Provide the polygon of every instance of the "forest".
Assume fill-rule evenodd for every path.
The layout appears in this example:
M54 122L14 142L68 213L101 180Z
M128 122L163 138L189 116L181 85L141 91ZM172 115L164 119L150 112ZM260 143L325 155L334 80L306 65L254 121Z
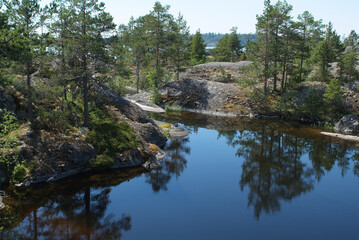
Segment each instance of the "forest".
M273 4L269 0L265 0L263 12L257 15L256 34L239 34L240 28L234 27L226 34L201 34L200 29L194 34L190 34L190 28L182 15L174 16L169 13L170 6L156 2L148 14L130 20L127 24L116 26L113 18L105 9L105 4L95 0L55 0L47 6L41 8L38 0L0 0L0 79L1 91L6 91L20 99L21 112L16 114L2 105L0 132L2 150L0 158L12 169L11 174L16 181L20 181L29 166L24 166L12 150L19 142L13 133L26 127L37 131L45 131L59 133L67 133L84 126L90 129L87 140L99 148L102 157L97 160L101 163L110 163L114 152L138 146L134 133L126 124L118 125L99 102L96 93L95 83L103 84L117 94L122 96L127 93L151 90L156 95L157 90L166 83L180 79L182 73L196 65L211 62L225 62L252 61L251 65L243 71L243 78L234 80L241 86L249 88L259 105L266 106L275 103L275 111L283 112L288 111L291 97L296 93L303 82L320 82L328 85L323 95L315 87L297 108L306 113L313 120L334 121L342 110L341 105L344 99L343 91L341 87L358 79L358 53L359 35L353 30L347 38L342 38L336 32L332 23L324 23L307 11L296 17L291 16L292 6L285 1L279 1ZM214 49L207 51L205 39L208 43L219 36L218 43ZM117 131L108 138L104 132L104 127ZM95 145L100 141L109 141L100 146ZM8 163L10 154L14 162Z

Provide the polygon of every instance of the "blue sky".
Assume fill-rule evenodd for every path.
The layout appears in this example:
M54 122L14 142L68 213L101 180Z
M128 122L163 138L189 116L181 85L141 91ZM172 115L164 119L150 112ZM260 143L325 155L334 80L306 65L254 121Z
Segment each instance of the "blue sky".
M227 33L234 26L238 27L238 32L243 33L255 32L256 15L262 13L264 0L219 0L215 1L203 0L164 0L160 2L164 5L171 5L170 13L177 17L179 11L183 15L192 33L199 29L202 33L211 32ZM297 17L297 15L307 10L312 13L315 19L323 19L324 23L332 22L339 35L348 35L352 29L359 33L359 0L287 0L287 2L293 6L292 16ZM111 13L116 24L127 24L131 16L138 17L147 14L153 7L155 0L102 0L106 6L106 10ZM47 4L52 0L41 0L42 4ZM277 2L272 0L272 3Z

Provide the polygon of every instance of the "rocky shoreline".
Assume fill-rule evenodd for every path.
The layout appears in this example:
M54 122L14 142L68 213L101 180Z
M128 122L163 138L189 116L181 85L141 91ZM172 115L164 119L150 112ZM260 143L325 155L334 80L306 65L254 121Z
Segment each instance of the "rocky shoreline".
M53 182L79 174L89 172L94 172L99 171L89 167L89 160L96 157L98 153L96 148L91 144L86 141L86 135L89 129L81 128L76 132L61 133L42 130L29 131L29 127L24 127L18 137L21 144L17 147L22 160L31 164L31 170L28 171L25 180L16 186L30 186L45 183ZM104 106L107 112L119 123L126 122L134 131L137 135L138 147L127 149L116 155L113 165L106 169L120 169L138 167L142 167L148 170L159 168L160 166L159 160L165 156L165 152L161 149L166 145L167 137L163 135L162 131L150 117L139 107L135 104L128 101L115 94L104 85L94 83L91 87L91 92L95 94L96 101ZM16 113L23 110L17 104L16 96L1 88L0 91L1 109L8 109Z

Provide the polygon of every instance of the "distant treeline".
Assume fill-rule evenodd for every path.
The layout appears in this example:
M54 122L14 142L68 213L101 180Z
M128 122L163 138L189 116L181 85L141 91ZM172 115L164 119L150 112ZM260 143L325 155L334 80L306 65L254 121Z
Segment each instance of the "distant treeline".
M203 40L204 40L208 47L209 46L216 46L218 42L225 34L219 33L202 33ZM238 37L240 41L242 46L245 46L247 42L247 40L254 41L258 40L257 39L257 34L254 34L250 33L248 34L238 34Z

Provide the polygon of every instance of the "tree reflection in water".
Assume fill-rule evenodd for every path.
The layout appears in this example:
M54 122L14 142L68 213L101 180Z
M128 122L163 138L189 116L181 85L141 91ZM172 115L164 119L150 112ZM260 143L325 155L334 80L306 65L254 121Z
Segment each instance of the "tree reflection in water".
M340 168L343 177L350 166L349 147L344 144L337 144L318 138L307 138L302 135L288 133L286 129L268 126L264 124L254 130L224 131L219 131L219 137L226 137L227 144L237 149L236 155L244 160L242 167L242 175L239 183L243 192L245 187L249 187L248 200L248 206L253 206L254 210L254 215L258 220L262 213L270 214L280 211L281 207L281 201L290 201L294 198L314 189L314 181L320 181L325 172L329 172L335 164ZM359 156L354 156L353 159L357 158L354 168L354 174L359 175Z
M167 185L174 175L177 179L186 167L187 164L186 155L190 154L190 148L187 144L189 143L189 137L178 139L171 139L167 145L165 149L166 153L166 156L162 163L162 167L159 169L146 174L146 182L150 184L154 192L159 192L160 190L167 191Z
M117 185L124 181L129 179L128 176L115 178L109 174L108 175L94 176L89 179L85 178L77 182L73 180L69 183L62 186L60 184L40 190L30 189L24 192L14 192L17 197L17 202L9 210L0 212L0 225L5 227L4 232L0 233L0 239L120 239L124 231L131 230L131 217L124 214L118 218L112 214L106 215L107 206L110 204L109 195L112 189L108 186Z

